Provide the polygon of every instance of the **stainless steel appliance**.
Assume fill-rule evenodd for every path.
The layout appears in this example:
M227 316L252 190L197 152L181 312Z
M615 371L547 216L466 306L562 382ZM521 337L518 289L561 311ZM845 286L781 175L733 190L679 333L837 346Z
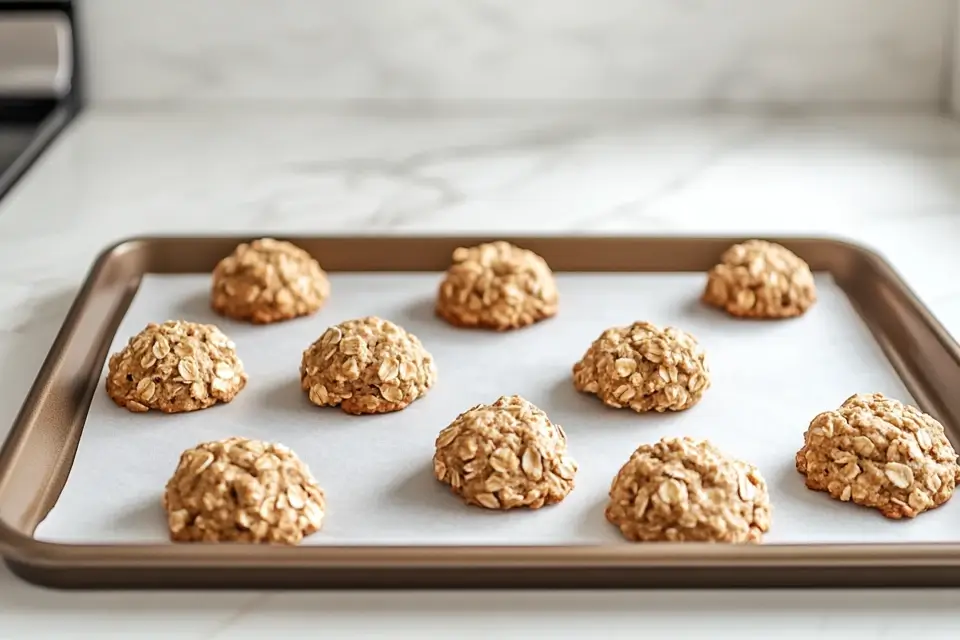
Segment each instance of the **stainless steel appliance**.
M74 2L55 0L44 1L0 0L0 197L3 197L77 112L80 104L76 73L77 59L74 32Z

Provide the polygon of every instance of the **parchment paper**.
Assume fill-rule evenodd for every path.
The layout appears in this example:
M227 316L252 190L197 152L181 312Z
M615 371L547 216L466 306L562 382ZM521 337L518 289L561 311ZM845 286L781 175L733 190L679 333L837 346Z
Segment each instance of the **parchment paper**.
M757 464L769 483L774 513L766 543L831 542L956 541L960 535L960 504L950 503L913 521L889 522L874 511L839 502L806 489L793 461L804 431L814 414L836 407L852 393L878 391L912 403L906 390L839 288L828 276L817 276L820 301L804 318L779 322L737 321L697 302L705 279L697 274L558 274L562 308L556 318L524 330L504 334L454 329L434 317L432 307L439 274L332 274L332 298L317 317L257 328L223 319L209 311L207 276L150 276L145 278L113 342L112 353L149 322L177 318L218 324L234 340L251 380L234 402L186 415L134 414L114 406L99 383L69 479L57 504L35 534L39 539L67 543L168 542L160 496L182 450L203 441L238 435L282 442L306 461L327 493L328 511L324 528L305 544L624 544L618 532L602 516L610 481L637 445L671 434L710 438L724 451ZM571 453L581 465L575 489L562 504L534 511L491 512L464 505L431 476L431 458L436 434L467 407L517 393L543 408L567 432ZM310 405L297 383L301 352L332 323L369 314L389 318L419 336L438 361L439 381L427 396L397 414L356 417ZM714 383L697 407L673 415L641 415L607 408L593 397L575 392L570 367L604 328L637 319L678 326L694 334L706 348Z

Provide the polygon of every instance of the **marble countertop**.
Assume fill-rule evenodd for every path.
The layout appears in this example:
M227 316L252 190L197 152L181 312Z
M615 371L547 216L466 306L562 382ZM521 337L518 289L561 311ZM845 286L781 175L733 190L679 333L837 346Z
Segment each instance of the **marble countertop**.
M671 117L567 112L472 115L397 113L338 114L306 110L222 112L214 110L127 112L94 109L76 121L0 205L0 367L0 435L11 422L92 260L105 245L125 236L156 233L554 233L715 234L766 235L827 234L859 241L883 253L951 332L960 333L960 127L936 116L886 115ZM684 637L768 637L771 624L782 634L845 634L855 629L872 637L893 637L922 627L927 638L956 637L960 629L960 594L951 591L801 592L390 593L211 594L63 593L33 588L0 569L0 638L65 634L75 637L261 637L268 632L354 634L367 637L456 630L458 636L528 635L534 630L572 638L603 628L611 637L634 636L638 629Z

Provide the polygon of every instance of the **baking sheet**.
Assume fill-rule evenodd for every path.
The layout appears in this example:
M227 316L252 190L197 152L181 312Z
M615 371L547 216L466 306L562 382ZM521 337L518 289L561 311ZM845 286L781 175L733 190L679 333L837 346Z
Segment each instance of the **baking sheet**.
M698 303L703 274L557 274L562 306L558 317L524 330L502 334L454 329L433 316L433 301L440 274L331 273L333 296L316 317L259 328L217 317L208 306L209 276L146 276L112 343L111 354L149 322L176 318L217 324L234 340L251 380L233 403L185 415L134 414L113 405L103 389L103 373L88 416L70 475L58 502L36 531L37 539L63 543L168 543L160 496L182 450L204 441L238 435L281 442L305 459L327 493L328 511L323 530L307 539L304 544L369 545L627 544L602 516L610 481L637 445L669 435L709 438L724 451L757 464L769 484L774 513L766 543L927 542L960 540L960 508L950 503L913 521L890 522L874 512L806 490L793 462L809 419L858 392L880 392L912 403L909 394L831 276L816 274L821 301L802 319L779 322L738 321ZM436 434L467 407L511 394L521 395L543 408L567 432L570 451L580 464L576 487L563 503L535 511L492 512L464 505L432 476L431 458ZM339 410L312 406L299 388L298 370L302 351L330 325L363 314L389 318L419 336L438 362L439 380L430 393L401 412L378 416L348 416ZM688 411L667 415L643 415L605 407L594 397L574 391L570 367L604 328L642 319L692 332L706 348L713 384L699 404Z

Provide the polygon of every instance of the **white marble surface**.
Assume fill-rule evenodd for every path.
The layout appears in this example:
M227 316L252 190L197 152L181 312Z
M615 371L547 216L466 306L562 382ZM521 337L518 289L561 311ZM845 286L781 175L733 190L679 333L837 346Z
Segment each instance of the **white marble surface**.
M107 243L130 234L206 232L292 233L537 232L792 234L824 233L855 239L883 252L955 336L960 333L960 127L950 121L924 116L805 117L772 119L725 117L668 119L568 113L478 117L434 117L410 114L350 116L308 110L225 112L196 110L179 112L90 111L63 136L0 207L0 434L10 424L93 257ZM0 637L261 637L272 632L360 637L431 636L456 631L457 637L527 636L535 631L575 638L602 629L611 637L636 637L637 629L677 637L769 638L772 627L785 637L896 637L922 628L925 638L956 638L960 632L960 591L869 592L657 593L226 594L58 593L30 587L0 569Z
M952 60L947 44L954 0L633 0L536 0L516 3L509 0L408 0L400 3L389 0L287 0L270 6L251 0L166 0L88 0L79 5L90 97L96 102L203 103L245 101L338 101L395 100L434 101L591 100L651 103L678 102L696 107L721 104L830 105L936 104L947 89L944 80Z

